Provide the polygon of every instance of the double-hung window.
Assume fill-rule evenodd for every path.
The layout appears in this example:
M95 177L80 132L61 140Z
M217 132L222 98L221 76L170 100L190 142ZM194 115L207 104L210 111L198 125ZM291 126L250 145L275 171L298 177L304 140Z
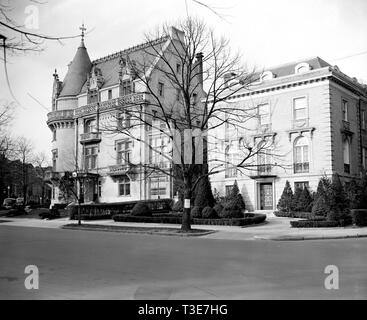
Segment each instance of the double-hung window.
M119 141L116 143L117 159L117 164L120 165L127 165L130 163L131 159L131 150L132 142L128 140L122 140L124 141Z

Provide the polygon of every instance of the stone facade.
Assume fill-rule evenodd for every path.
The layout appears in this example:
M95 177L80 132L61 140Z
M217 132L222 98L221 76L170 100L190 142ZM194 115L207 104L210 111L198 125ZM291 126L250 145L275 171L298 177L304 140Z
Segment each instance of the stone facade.
M162 68L154 68L159 62L152 52L169 49L173 41L182 41L183 32L171 27L169 36L98 59L91 62L83 40L71 64L63 82L59 81L56 70L54 76L54 88L52 98L52 111L48 115L47 123L53 134L52 148L53 170L55 176L62 176L67 172L73 173L76 177L83 177L78 186L78 193L84 203L96 202L109 203L140 200L174 198L173 179L161 171L149 172L141 164L154 164L164 171L171 171L172 164L164 158L153 154L145 142L149 141L155 148L166 148L169 142L156 128L148 129L126 111L139 110L144 121L158 121L143 115L154 114L154 104L151 103L152 93L133 71L132 64L146 64L151 87L156 89L155 94L160 95L162 104L179 109L179 102L177 98L177 89L170 87L169 81L163 77ZM55 182L54 186L52 204L66 201ZM121 131L115 130L120 126L124 127L131 126L130 137ZM178 70L176 58L167 54L166 59L172 59L172 66ZM155 127L165 130L165 123L156 123ZM201 96L202 86L198 86L198 96ZM143 140L140 143L136 138Z
M251 166L240 170L227 170L211 177L212 188L223 197L236 180L249 210L274 210L282 193L286 180L290 182L293 190L297 187L307 185L311 191L315 191L319 180L323 175L330 176L337 172L345 182L359 178L361 172L366 166L367 131L364 123L367 112L367 92L365 87L319 58L314 58L303 62L292 63L274 68L259 75L258 80L247 91L243 90L226 103L235 103L244 108L252 108L255 115L246 125L246 130L222 127L218 128L211 136L226 136L226 149L218 154L216 150L209 151L208 159L217 157L228 163L232 150L239 150L241 138L251 141L254 147L264 139L273 141L268 151L269 156L256 156L248 161ZM346 114L342 111L347 108ZM212 166L217 165L213 161Z

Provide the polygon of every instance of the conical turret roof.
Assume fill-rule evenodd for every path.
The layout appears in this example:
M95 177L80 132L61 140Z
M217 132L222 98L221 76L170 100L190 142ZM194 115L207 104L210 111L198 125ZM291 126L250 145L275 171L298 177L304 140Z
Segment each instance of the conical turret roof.
M66 75L64 79L61 92L59 97L71 96L75 96L79 94L84 83L85 83L88 74L91 69L92 65L91 61L87 52L87 49L85 48L83 38L79 46Z

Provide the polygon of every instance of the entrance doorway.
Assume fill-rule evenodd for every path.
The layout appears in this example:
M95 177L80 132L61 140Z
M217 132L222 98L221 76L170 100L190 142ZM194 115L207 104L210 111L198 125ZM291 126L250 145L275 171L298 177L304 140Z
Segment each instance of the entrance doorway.
M272 183L261 183L259 187L260 187L260 210L273 210L273 187Z

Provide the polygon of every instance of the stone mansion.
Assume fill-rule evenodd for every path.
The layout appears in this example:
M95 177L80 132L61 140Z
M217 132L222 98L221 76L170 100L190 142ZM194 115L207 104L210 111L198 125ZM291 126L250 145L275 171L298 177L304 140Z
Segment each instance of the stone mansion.
M274 210L287 180L291 181L292 187L307 187L315 191L320 176L338 173L345 181L358 178L361 172L367 165L367 91L365 87L343 73L339 69L317 57L268 69L260 74L249 90L240 91L227 102L256 108L257 115L249 123L247 132L224 126L216 128L216 135L226 137L228 147L219 154L214 150L208 150L208 159L218 158L228 164L228 169L210 177L213 190L222 196L226 194L236 180L249 210ZM158 39L153 43L139 45L93 61L89 57L83 38L62 82L55 70L52 99L52 110L48 115L47 124L52 133L52 161L54 178L70 171L84 180L78 189L85 203L91 202L112 203L128 201L171 198L175 196L173 178L158 172L148 174L145 170L131 165L131 159L156 163L161 170L172 170L172 163L158 153L153 153L142 143L129 139L121 133L110 134L100 129L107 124L117 120L117 125L126 125L130 120L122 110L132 105L149 106L149 96L140 81L135 77L129 64L140 59L150 45L168 49L171 41L180 41L182 32L172 27L172 37ZM246 171L235 170L229 165L238 154L243 137L250 138L255 145L269 138L274 144L273 149L253 159L254 169ZM154 69L155 59L150 58L152 86L156 88L156 94L169 102L175 101L178 93L161 80L158 71ZM170 144L155 130L145 131L136 129L135 136L148 135L152 147L164 149ZM52 189L52 204L63 202L63 196L55 183ZM203 83L198 88L198 97L203 95ZM180 64L176 63L176 71L180 72ZM200 54L195 63L202 63ZM157 125L164 130L164 123Z
M319 179L324 175L330 176L335 172L346 182L359 177L362 170L367 168L367 88L356 80L342 73L337 66L332 66L318 57L270 68L260 74L250 88L240 91L227 102L236 104L242 108L254 108L258 114L248 123L245 131L223 126L217 128L214 135L226 137L226 149L218 155L212 150L212 156L226 162L227 170L212 177L212 188L220 194L227 194L236 179L249 210L274 210L287 180L291 183L293 191L298 187L306 187L316 191ZM270 148L258 154L252 162L253 166L250 170L240 171L232 168L231 164L241 151L241 141L244 137L251 138L253 146L271 140Z

